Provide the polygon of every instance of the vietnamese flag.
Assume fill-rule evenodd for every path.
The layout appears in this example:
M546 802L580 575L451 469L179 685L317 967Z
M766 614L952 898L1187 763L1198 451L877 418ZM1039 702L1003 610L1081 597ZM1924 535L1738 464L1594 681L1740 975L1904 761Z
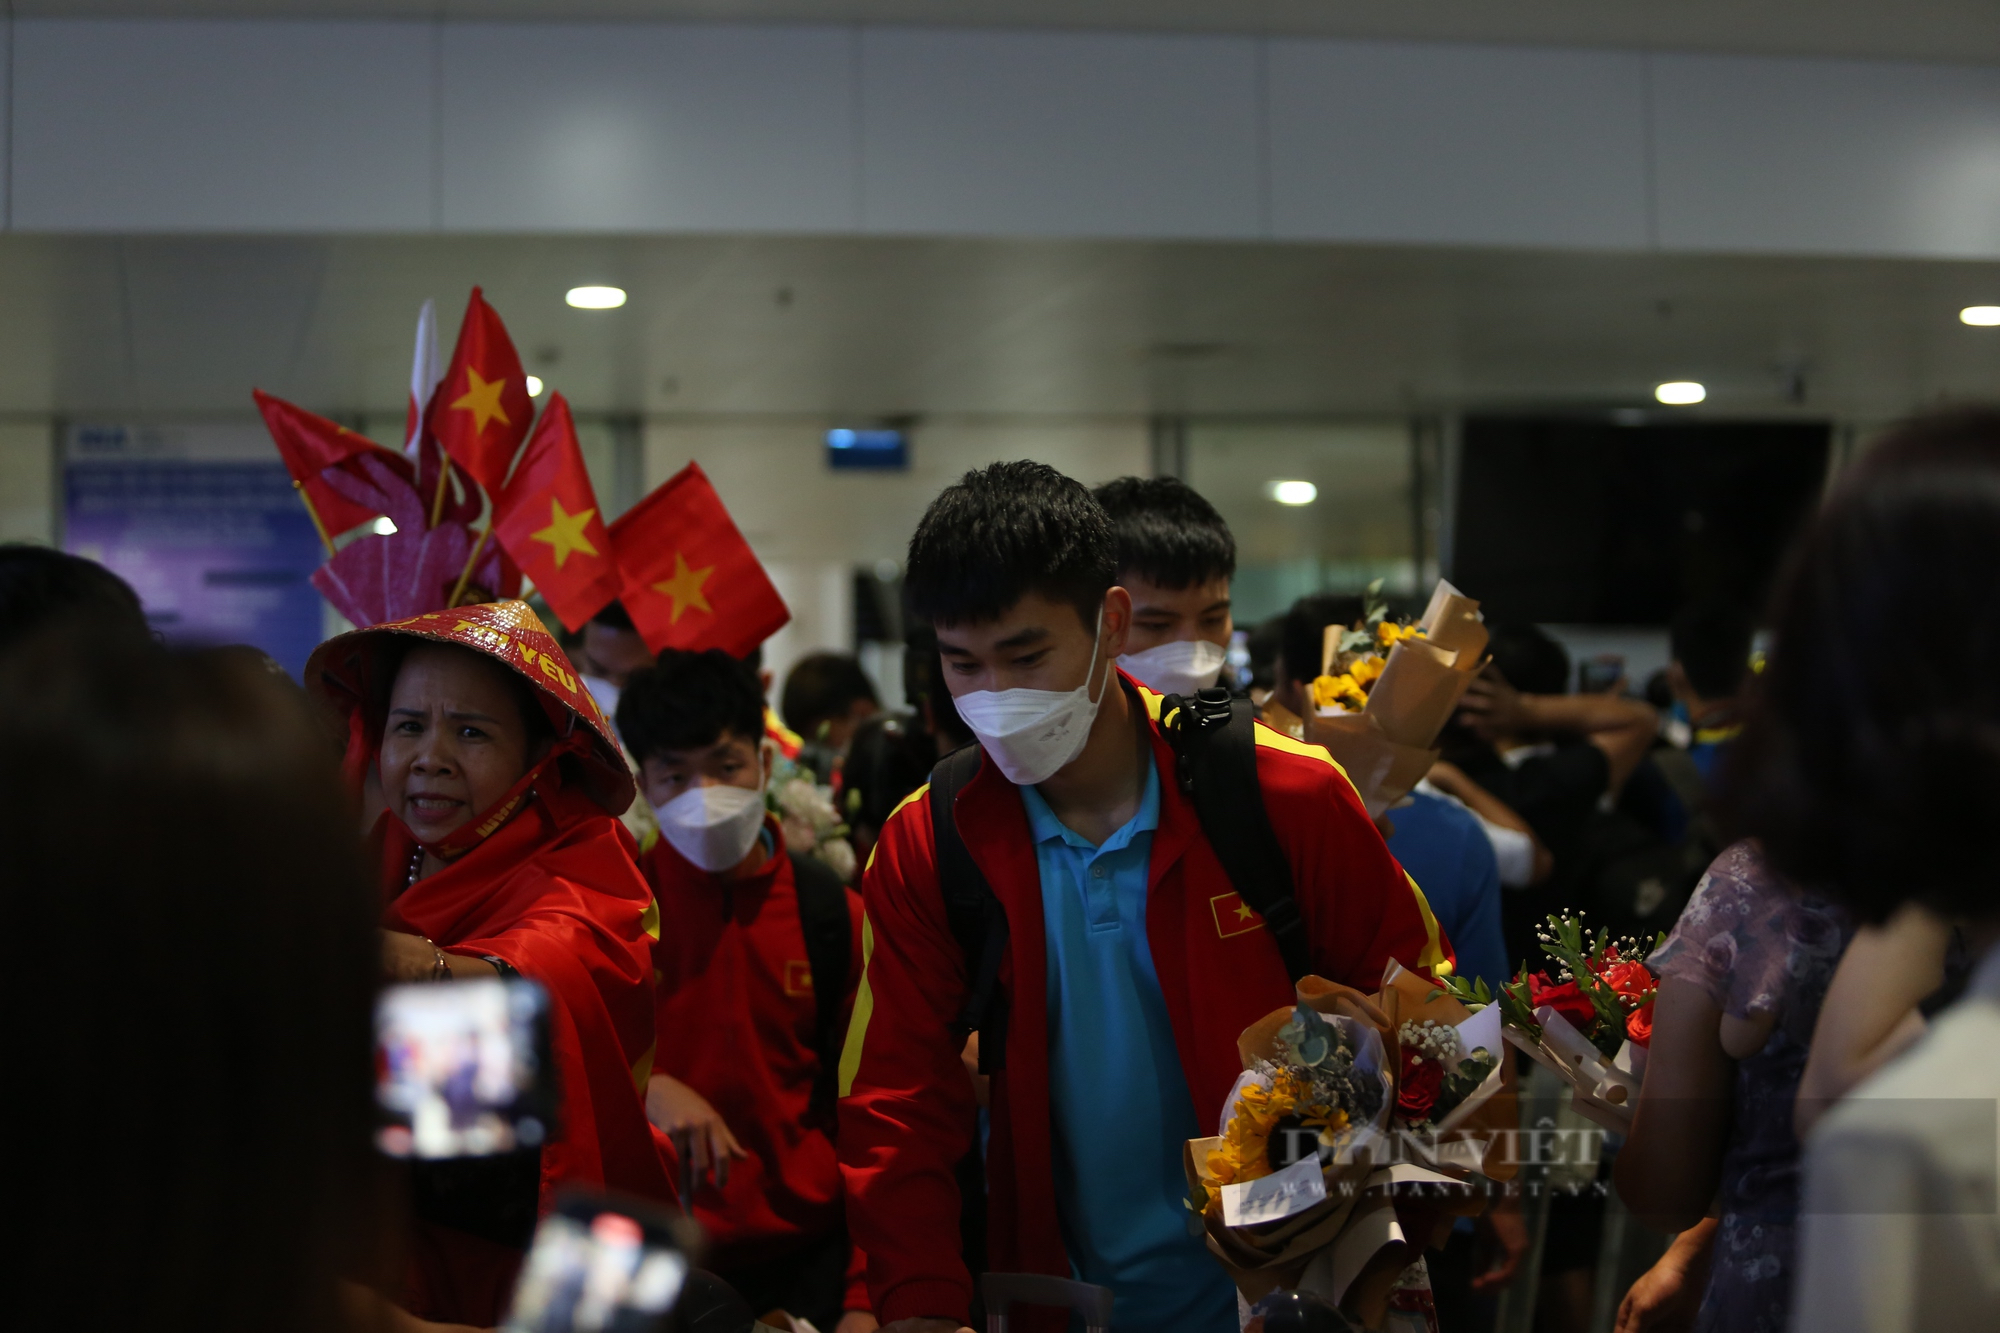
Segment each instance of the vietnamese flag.
M350 464L363 455L377 457L407 479L411 469L406 458L345 427L253 388L253 396L282 459L326 539L376 519L382 511L353 500L328 485L324 473Z
M501 492L515 454L530 427L534 411L522 365L502 323L476 286L472 292L453 356L429 406L428 422L430 431L452 458L461 464L490 495Z
M699 466L692 462L616 521L609 531L623 575L622 604L650 650L657 653L668 648L697 651L715 647L741 658L790 620L790 612Z
M508 486L496 499L492 533L569 629L574 632L622 591L619 567L581 454L568 404L560 393L552 393Z

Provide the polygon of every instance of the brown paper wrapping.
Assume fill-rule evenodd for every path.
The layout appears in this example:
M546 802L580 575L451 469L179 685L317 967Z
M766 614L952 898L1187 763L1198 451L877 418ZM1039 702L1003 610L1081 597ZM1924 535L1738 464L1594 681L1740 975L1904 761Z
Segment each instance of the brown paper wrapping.
M1324 1168L1328 1199L1321 1205L1273 1223L1233 1228L1222 1224L1219 1215L1203 1215L1206 1243L1248 1302L1254 1303L1272 1292L1296 1287L1313 1257L1331 1246L1353 1243L1369 1244L1357 1222L1397 1206L1389 1185L1368 1182L1381 1169L1366 1156L1347 1165ZM1454 998L1391 962L1383 991L1374 996L1312 975L1299 981L1296 992L1298 1002L1323 1013L1344 1016L1374 1026L1383 1037L1391 1071L1395 1070L1395 1027L1409 1017L1443 1017L1455 1009L1459 1020L1469 1013ZM1380 1325L1395 1278L1420 1255L1426 1235L1415 1240L1390 1240L1374 1248L1340 1302L1343 1309L1368 1327ZM1237 1041L1243 1068L1280 1055L1276 1036L1293 1012L1289 1007L1274 1011L1246 1028ZM1223 1141L1218 1137L1190 1140L1184 1146L1184 1170L1191 1190L1218 1188L1207 1168L1207 1157ZM1439 1215L1477 1214L1485 1201L1472 1197L1457 1202L1421 1201L1405 1224L1421 1220L1424 1233ZM1514 1114L1511 1080L1506 1091L1506 1114ZM1514 1168L1506 1163L1499 1179L1511 1178Z
M1302 739L1325 747L1347 773L1372 818L1378 818L1410 792L1439 756L1432 746L1482 664L1489 635L1479 617L1479 604L1441 580L1419 624L1428 637L1399 640L1390 650L1381 676L1373 683L1364 712L1316 714L1301 721ZM1323 674L1332 671L1332 651L1342 627L1332 626L1323 640Z
M1511 1133L1519 1127L1516 1081L1513 1062L1502 1049L1492 1052L1501 1072L1501 1088L1437 1136L1440 1141L1466 1140L1485 1144L1480 1173L1500 1183L1514 1178L1519 1168L1505 1149ZM1394 1036L1404 1022L1429 1020L1454 1028L1473 1013L1453 995L1391 960L1378 1001L1393 1026L1385 1040L1400 1071L1400 1041Z
M1303 722L1303 739L1326 748L1354 785L1371 818L1378 818L1392 805L1403 798L1429 770L1440 755L1436 750L1399 744L1384 734L1372 708L1367 712L1312 716Z
M1423 616L1417 623L1432 644L1456 655L1456 664L1460 670L1470 670L1483 659L1489 635L1479 616L1479 602L1464 596L1451 583L1440 580Z

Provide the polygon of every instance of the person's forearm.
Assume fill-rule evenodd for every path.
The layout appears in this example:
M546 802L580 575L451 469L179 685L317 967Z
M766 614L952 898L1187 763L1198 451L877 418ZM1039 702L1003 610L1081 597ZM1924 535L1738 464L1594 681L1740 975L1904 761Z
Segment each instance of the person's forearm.
M1434 787L1458 800L1487 824L1520 834L1528 840L1531 856L1531 868L1525 884L1537 884L1545 880L1553 870L1553 857L1529 823L1512 808L1455 766L1440 760L1427 777Z
M1925 1027L1916 1006L1941 983L1950 930L1946 922L1918 906L1907 905L1882 926L1860 928L1840 962L1823 1001L1795 1103L1795 1129L1804 1136L1827 1107L1920 1036Z
M1656 740L1659 716L1650 704L1618 695L1576 694L1572 695L1520 695L1517 707L1529 730L1544 732L1567 732L1581 735L1604 752L1609 770L1609 791L1617 794Z

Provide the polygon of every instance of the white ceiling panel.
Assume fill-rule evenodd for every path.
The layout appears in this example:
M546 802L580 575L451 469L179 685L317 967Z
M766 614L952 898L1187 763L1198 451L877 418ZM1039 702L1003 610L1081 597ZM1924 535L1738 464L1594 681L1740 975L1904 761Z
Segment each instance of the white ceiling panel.
M1369 414L1456 407L1551 407L1646 403L1657 380L1694 377L1709 385L1711 411L1885 417L1943 398L2000 397L2000 331L1958 324L1961 305L2000 304L2000 265L1973 262L1758 258L1323 245L697 237L101 238L0 236L0 413L246 412L253 384L326 413L401 417L416 307L435 296L448 347L469 287L481 283L531 368L585 411L707 416L802 412L851 419L908 414ZM624 309L589 313L564 306L563 291L581 281L613 281L631 292Z
M864 227L877 232L1029 235L1255 237L1265 230L1258 173L1259 87L1256 43L1180 36L882 29L862 34L861 81Z
M456 230L733 230L828 231L854 229L858 218L853 32L838 28L600 25L456 24L443 28L443 226Z
M195 15L503 20L680 19L783 22L909 24L1121 30L1259 32L1416 40L1549 44L1779 54L1816 54L1970 62L2000 60L2000 16L1991 0L1801 0L1508 0L1423 0L1113 0L719 0L11 0L16 15L66 17L93 15L181 17Z
M410 230L433 224L432 28L423 24L307 22L284 24L195 21L119 23L25 21L13 23L12 225L17 229L103 231L142 227L153 230Z

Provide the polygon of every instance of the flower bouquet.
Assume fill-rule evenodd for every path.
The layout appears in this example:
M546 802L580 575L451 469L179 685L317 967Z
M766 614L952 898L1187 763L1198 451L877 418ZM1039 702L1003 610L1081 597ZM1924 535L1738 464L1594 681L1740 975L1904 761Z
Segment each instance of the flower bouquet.
M1298 1004L1251 1025L1238 1040L1244 1071L1225 1105L1218 1136L1188 1141L1184 1154L1190 1209L1244 1298L1253 1303L1278 1290L1312 1291L1372 1328L1380 1323L1396 1280L1416 1261L1445 1214L1478 1210L1469 1192L1452 1202L1398 1192L1399 1185L1460 1190L1463 1178L1395 1159L1398 1092L1392 1053L1383 1036L1396 1028L1373 998L1317 978L1306 978L1298 987Z
M1587 935L1580 914L1552 914L1537 938L1558 969L1553 980L1546 971L1530 973L1525 966L1498 996L1507 1040L1572 1084L1574 1109L1604 1127L1620 1133L1628 1130L1643 1074L1657 984L1643 959L1651 952L1630 939L1612 940L1606 930Z
M802 855L811 855L827 864L844 883L854 883L858 859L847 837L849 829L839 816L831 787L814 783L811 773L793 760L778 756L765 791L765 804L770 813L778 818L789 850Z
M1501 1013L1495 1004L1463 1000L1453 991L1390 962L1377 1001L1392 1027L1392 1061L1397 1070L1396 1099L1392 1116L1404 1154L1438 1170L1463 1176L1476 1173L1498 1181L1511 1178L1517 1168L1501 1150L1506 1132L1516 1129L1518 1115L1503 1047Z
M1408 793L1436 761L1435 739L1484 661L1488 635L1475 602L1440 580L1423 616L1410 625L1388 619L1379 580L1368 587L1364 618L1353 627L1328 626L1323 641L1322 672L1312 685L1312 716L1302 720L1302 739L1326 747L1355 784L1371 817L1377 817Z

